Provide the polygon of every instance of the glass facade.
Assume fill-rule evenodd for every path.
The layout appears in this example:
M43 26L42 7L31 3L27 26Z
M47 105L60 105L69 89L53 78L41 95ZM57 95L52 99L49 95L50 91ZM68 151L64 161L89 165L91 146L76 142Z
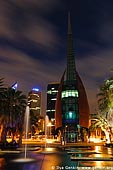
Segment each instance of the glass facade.
M29 92L28 97L28 104L30 108L30 110L35 114L33 115L40 116L41 112L41 92L36 90L32 89L33 90Z
M62 96L62 122L64 125L72 123L71 124L75 123L73 124L77 124L79 123L79 119L78 117L79 113L78 104L78 98L79 96L78 91L79 90L75 89L74 90L72 85L71 87L72 89L68 89L71 88L67 85L64 85L62 91L61 98ZM75 86L73 87L75 88Z
M47 91L47 105L46 114L48 115L49 119L50 120L54 120L55 122L55 105L58 91L59 83L50 83L52 84L48 84Z
M78 91L76 90L65 90L67 91L62 91L62 98L67 97L78 97Z

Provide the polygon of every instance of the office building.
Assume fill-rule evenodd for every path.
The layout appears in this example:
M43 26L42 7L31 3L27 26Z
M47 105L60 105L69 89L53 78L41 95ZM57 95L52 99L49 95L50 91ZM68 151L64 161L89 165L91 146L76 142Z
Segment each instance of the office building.
M53 125L55 122L55 105L58 91L59 83L55 83L57 82L48 84L47 89L47 107L46 114L49 118L49 119Z
M40 89L34 88L29 92L28 97L28 103L30 110L30 112L32 112L34 116L39 117L41 114L41 91L38 90Z

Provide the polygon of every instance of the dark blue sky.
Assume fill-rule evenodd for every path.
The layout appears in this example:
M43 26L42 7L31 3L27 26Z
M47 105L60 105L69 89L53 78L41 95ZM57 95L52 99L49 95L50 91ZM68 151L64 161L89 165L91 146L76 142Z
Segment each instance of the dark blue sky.
M44 96L46 96L45 93L48 83L60 81L60 79L66 66L67 37L67 19L68 11L70 11L71 15L74 48L77 71L78 71L81 77L87 92L88 97L91 110L91 113L95 111L97 101L96 100L96 96L99 87L103 82L106 79L112 74L110 70L113 66L113 0L43 0L39 1L35 0L10 0L4 1L0 0L0 64L1 72L0 70L1 77L4 77L6 85L8 86L12 84L17 80L19 84L19 90L21 90L27 94L33 87L39 87L43 92Z

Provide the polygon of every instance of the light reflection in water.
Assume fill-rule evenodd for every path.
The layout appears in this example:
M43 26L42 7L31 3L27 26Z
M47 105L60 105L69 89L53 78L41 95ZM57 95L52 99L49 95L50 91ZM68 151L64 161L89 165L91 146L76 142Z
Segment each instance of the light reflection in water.
M96 152L100 152L101 150L101 146L95 146L94 149Z
M104 162L105 161L95 161L95 166L98 167L102 167Z
M112 156L113 152L112 154L112 149L111 148L107 148L108 154L111 154Z
M19 168L16 163L15 166L16 167L9 170L13 170L14 169L19 170L38 170L36 169L50 170L53 168L58 169L62 168L62 169L66 167L84 167L85 170L85 167L94 167L101 169L101 167L107 166L105 167L111 166L109 167L113 166L113 162L111 161L79 161L81 162L74 161L70 161L70 155L63 151L59 152L58 149L56 153L55 150L55 148L46 148L45 150L49 153L41 153L33 152L32 154L33 158L35 158L38 160L35 162L36 163L23 165ZM77 157L83 157L81 156L88 157L111 157L113 152L113 148L109 148L101 146L94 146L93 148L89 150L89 152L91 151L100 152L102 153L95 154L89 153L91 154L87 154L84 152L88 152L88 150L86 147L85 149L79 148L71 148L74 150L72 151L81 152L76 154ZM0 170L4 170L1 166L3 167L3 164L5 164L5 162L3 158L1 160L0 158ZM53 154L49 154L50 151ZM31 154L31 153L32 152L28 153ZM83 154L80 153L83 152ZM88 168L90 169L92 168ZM107 168L105 169L107 170ZM8 170L10 169L6 169Z
M109 166L111 167L111 166L113 166L113 163L110 161L109 162L106 162L106 161L105 162L104 161L89 161L89 162L82 162L80 164L82 167L96 167L96 169L95 170L97 170L99 168L99 170L103 169L101 167L109 167ZM90 170L91 168L89 168ZM105 168L104 169L105 170ZM106 169L107 170L107 168Z
M44 149L47 151L54 151L54 148L48 148L50 147Z
M92 154L86 155L89 157L105 157L103 158L108 157L112 157L113 153L113 148L110 148L102 146L95 146L92 148L96 151L94 152L101 152L98 154ZM100 168L104 166L106 167L113 166L113 162L111 161L87 161L89 162L84 161L86 162L81 162L81 165L84 166L96 167Z

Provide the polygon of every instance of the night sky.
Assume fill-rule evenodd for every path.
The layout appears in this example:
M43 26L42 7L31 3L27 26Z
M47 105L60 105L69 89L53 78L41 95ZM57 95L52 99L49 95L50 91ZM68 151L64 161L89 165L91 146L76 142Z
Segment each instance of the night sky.
M99 86L111 75L113 75L110 68L113 68L113 0L39 0L0 0L0 76L5 78L5 86L11 86L14 82L18 81L18 89L22 91L25 95L34 87L38 87L43 93L43 106L45 107L46 92L47 84L53 82L59 82L66 66L67 38L67 19L68 11L70 11L71 15L72 28L76 67L79 74L84 84L87 94L90 106L91 113L94 112L97 106L96 95L98 92Z

